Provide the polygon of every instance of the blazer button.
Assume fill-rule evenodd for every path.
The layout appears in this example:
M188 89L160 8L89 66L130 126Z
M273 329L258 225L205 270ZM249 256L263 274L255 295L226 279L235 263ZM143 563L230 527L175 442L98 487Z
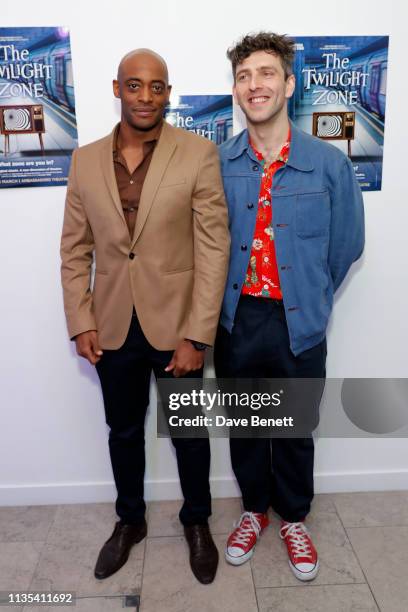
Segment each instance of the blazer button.
M241 245L241 251L247 251L247 245Z
M233 289L236 290L238 289L238 284L236 283L233 284Z
M254 208L254 204L252 203L248 203L247 206L248 209L252 209Z
M133 260L135 256L135 255L132 251L129 255L129 259Z

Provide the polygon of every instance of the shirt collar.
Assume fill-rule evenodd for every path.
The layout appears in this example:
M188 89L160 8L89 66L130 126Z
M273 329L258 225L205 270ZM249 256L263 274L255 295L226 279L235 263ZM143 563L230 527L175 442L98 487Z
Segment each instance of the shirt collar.
M298 128L290 120L291 140L289 156L287 161L287 165L301 171L309 171L313 170L314 166L308 152L310 148L309 142L312 137ZM246 152L250 153L252 150L249 141L248 129L244 129L238 136L228 153L228 158L233 159L237 158Z
M288 160L289 156L291 137L291 127L289 126L287 137L278 155L274 160L269 166L270 166L274 163L279 162L286 164ZM262 164L265 168L266 161L262 154L255 147L251 141L249 137L249 143L253 150L257 158Z
M116 127L114 131L113 137L112 146L113 155L114 159L117 159L121 152L120 147L118 147L118 138L120 126L120 122ZM162 122L158 127L157 131L155 131L153 136L150 139L143 142L143 146L152 143L156 144L159 139L162 129Z

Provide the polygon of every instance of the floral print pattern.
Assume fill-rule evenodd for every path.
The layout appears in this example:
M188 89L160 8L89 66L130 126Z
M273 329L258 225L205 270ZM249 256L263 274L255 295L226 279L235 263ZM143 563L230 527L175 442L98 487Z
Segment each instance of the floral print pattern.
M290 130L288 137L276 159L268 167L261 153L251 144L254 152L263 169L258 204L257 218L247 272L242 291L243 294L259 297L282 299L274 242L274 233L272 225L272 207L271 194L273 177L277 170L283 166L288 160L290 147Z

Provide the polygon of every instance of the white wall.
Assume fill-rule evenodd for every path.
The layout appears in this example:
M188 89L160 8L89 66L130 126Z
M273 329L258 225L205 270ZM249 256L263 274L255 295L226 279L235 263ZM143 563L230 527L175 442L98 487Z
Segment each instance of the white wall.
M390 40L383 184L382 192L365 193L367 245L363 261L357 265L337 299L329 336L328 376L339 377L407 377L408 330L406 308L408 293L407 255L408 197L406 159L407 128L406 25L408 14L403 1L360 0L328 5L326 0L265 3L208 0L200 4L184 0L140 4L130 0L60 3L43 0L40 10L32 11L32 3L27 1L2 0L2 26L69 26L71 33L80 145L87 143L109 132L118 118L118 108L111 95L111 81L120 57L132 48L146 46L155 49L168 60L171 78L176 92L221 94L229 91L232 83L224 50L247 30L269 29L294 35L390 35ZM0 190L1 329L1 385L0 504L25 504L113 500L114 494L100 389L93 368L76 357L66 333L59 276L59 243L65 192L63 187ZM317 441L316 482L317 491L408 488L408 456L405 439L352 440L328 439ZM180 497L172 445L166 440L156 441L153 409L148 420L147 498L154 499ZM238 494L231 472L226 440L213 441L212 485L215 497Z

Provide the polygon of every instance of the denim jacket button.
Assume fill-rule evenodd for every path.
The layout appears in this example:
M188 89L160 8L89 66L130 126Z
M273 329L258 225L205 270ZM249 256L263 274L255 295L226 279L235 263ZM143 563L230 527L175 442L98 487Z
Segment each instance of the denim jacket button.
M247 206L248 209L252 209L254 208L254 204L252 203L248 203Z
M253 171L258 171L259 169L258 165L253 165L252 168Z
M238 289L238 284L236 283L233 284L233 289L236 290Z

